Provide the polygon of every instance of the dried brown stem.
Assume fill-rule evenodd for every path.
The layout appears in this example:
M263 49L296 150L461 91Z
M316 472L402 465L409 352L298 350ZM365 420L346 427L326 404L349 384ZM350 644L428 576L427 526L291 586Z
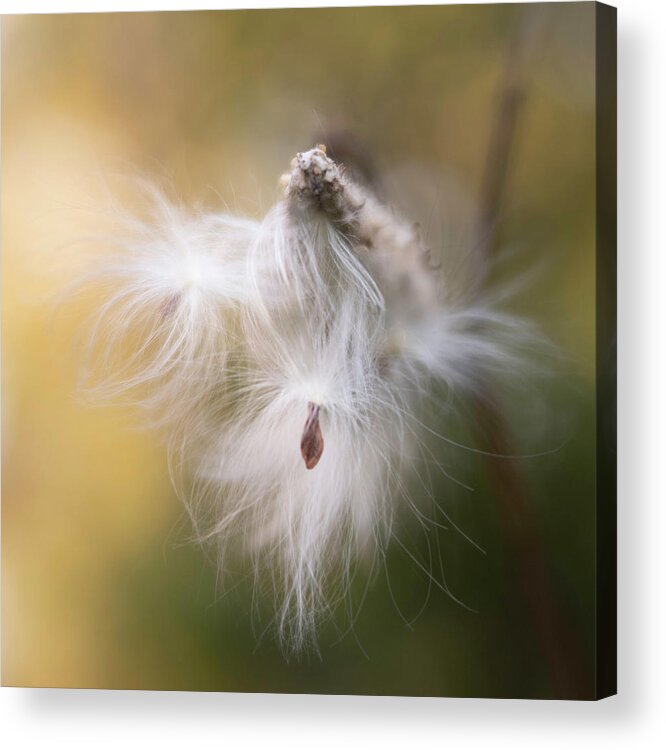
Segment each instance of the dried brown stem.
M487 451L486 466L498 505L499 514L513 558L513 564L519 582L520 594L529 616L538 645L546 664L554 695L569 698L582 695L584 690L578 647L574 631L564 614L561 604L554 590L544 553L539 524L524 476L516 462L506 457L514 454L510 428L500 408L491 383L486 381L475 404L476 425L479 440ZM528 66L533 49L540 39L544 16L543 8L536 7L525 11L510 47L495 120L490 138L481 187L477 247L481 267L487 269L497 248L497 225L509 174L517 127L527 90L526 79Z

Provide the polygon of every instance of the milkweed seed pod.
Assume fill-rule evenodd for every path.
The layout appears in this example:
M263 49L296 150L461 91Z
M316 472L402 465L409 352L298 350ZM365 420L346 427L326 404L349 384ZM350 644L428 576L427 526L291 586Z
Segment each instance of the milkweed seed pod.
M215 543L223 573L230 553L242 554L262 581L269 580L276 598L276 630L289 650L314 643L316 625L345 596L356 561L366 555L382 555L393 533L395 513L415 509L404 494L405 474L413 470L424 428L417 414L434 387L461 390L474 388L484 370L515 366L514 346L524 333L522 323L462 296L447 286L446 268L435 272L417 229L349 177L328 155L323 145L297 155L281 181L281 197L260 222L232 215L185 211L154 193L152 214L146 221L128 220L126 234L115 241L117 251L92 272L109 293L94 319L89 351L98 389L113 396L127 390L167 435L172 471L199 538Z

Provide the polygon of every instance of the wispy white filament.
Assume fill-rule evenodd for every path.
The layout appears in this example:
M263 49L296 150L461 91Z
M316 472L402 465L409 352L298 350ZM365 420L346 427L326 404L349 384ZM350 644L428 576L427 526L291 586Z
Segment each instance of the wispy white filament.
M168 433L172 468L199 538L216 542L223 571L230 552L239 549L251 559L259 577L271 579L276 600L276 628L289 647L298 649L313 639L317 623L345 593L356 558L366 551L382 553L390 536L393 516L404 502L401 487L419 436L418 406L438 382L452 389L474 388L483 371L515 367L514 347L524 334L523 323L482 306L448 302L455 298L428 265L427 255L413 227L348 179L321 146L297 157L285 181L285 194L260 223L230 215L189 212L154 194L149 218L128 220L125 235L116 237L116 249L90 276L107 292L92 324L89 365L99 390L110 395L130 393ZM307 416L316 415L323 448L308 470L301 446Z

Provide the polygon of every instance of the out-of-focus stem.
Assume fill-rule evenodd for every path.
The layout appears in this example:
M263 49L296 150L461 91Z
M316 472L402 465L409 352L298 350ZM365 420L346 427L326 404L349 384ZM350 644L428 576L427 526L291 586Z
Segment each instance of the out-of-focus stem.
M584 695L585 690L575 632L567 620L553 585L544 554L538 518L524 477L516 461L505 457L515 454L511 432L490 382L486 382L480 390L481 396L476 400L475 411L478 439L487 453L486 466L498 505L499 517L504 529L519 584L520 595L532 624L537 644L546 664L554 696L571 698ZM497 226L511 164L518 122L526 95L528 70L533 51L541 38L547 9L538 6L525 9L509 49L495 117L490 137L481 185L476 247L481 270L478 284L483 284L497 246Z

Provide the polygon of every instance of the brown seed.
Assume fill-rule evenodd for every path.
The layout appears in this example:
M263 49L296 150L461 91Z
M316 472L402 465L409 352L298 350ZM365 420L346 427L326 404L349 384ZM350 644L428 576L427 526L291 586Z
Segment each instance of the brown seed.
M301 439L301 452L307 469L309 470L314 468L320 460L324 447L324 442L321 431L319 420L320 406L308 401L308 415L304 427Z

